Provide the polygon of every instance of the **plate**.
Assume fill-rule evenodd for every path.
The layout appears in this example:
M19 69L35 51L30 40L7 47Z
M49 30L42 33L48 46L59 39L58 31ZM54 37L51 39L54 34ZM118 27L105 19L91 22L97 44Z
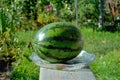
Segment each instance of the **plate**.
M50 69L61 70L70 70L83 69L88 66L89 66L90 63L94 61L95 57L95 55L87 52L83 50L82 50L78 56L70 60L63 64L61 63L50 63L42 59L41 59L34 51L30 57L31 60L37 65L41 67Z

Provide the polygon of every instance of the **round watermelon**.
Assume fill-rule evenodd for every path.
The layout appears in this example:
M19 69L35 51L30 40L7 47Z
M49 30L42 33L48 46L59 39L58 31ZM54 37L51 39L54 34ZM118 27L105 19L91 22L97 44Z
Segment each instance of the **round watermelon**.
M38 55L38 56L44 60L54 63L63 63L71 59L72 59L77 56L80 52L83 46L83 44L80 31L78 28L73 25L69 23L61 22L55 22L57 23L52 23L45 26L39 30L35 36L34 43L33 41L33 46L35 51Z

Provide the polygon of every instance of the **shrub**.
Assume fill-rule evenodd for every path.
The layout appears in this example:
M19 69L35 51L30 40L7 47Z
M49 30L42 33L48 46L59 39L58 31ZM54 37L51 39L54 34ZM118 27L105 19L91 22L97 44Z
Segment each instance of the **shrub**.
M10 79L13 80L38 80L39 78L39 67L34 64L34 63L30 61L25 57L23 57L22 60L21 60L19 65L11 72Z
M0 64L4 66L1 66L0 70L4 71L5 69L6 71L7 67L11 67L12 62L16 61L19 57L20 59L20 56L22 52L20 49L20 47L16 46L18 42L16 40L13 34L10 34L10 30L11 29L7 28L7 32L6 30L0 37Z

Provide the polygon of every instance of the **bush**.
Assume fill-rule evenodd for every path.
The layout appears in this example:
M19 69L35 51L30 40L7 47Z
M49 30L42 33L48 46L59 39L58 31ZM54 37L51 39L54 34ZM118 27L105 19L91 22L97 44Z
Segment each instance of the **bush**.
M15 62L18 58L22 57L20 56L22 52L20 49L20 46L16 45L18 44L17 39L15 39L14 35L10 33L10 29L8 27L6 32L5 30L4 34L3 32L1 36L0 34L0 61L1 65L3 65L2 64L4 61L4 65L2 66L1 66L0 70L0 72L3 68L3 71L7 69L7 67L11 67L12 62Z
M57 22L61 20L56 16L51 14L49 14L42 13L38 15L38 19L34 21L37 23L37 27L41 28L41 27L45 26L45 25L53 22Z
M12 63L13 69L11 73L10 78L12 80L38 80L39 76L39 67L34 64L29 58L29 57L33 51L31 44L32 38L34 38L34 33L36 32L32 31L29 31L25 32L19 31L21 32L16 32L15 36L17 36L18 40L17 38L18 43L14 45L16 45L21 48L19 49L23 52L19 55L21 56L18 56L19 58L16 62Z
M10 79L13 80L38 80L39 78L39 67L34 64L34 63L30 61L25 57L23 57L22 60L21 60L19 65L11 72Z

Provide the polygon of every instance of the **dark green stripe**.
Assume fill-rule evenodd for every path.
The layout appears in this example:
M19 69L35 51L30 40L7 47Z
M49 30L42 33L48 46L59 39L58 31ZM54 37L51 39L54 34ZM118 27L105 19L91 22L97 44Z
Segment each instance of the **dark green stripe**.
M50 41L54 41L52 40L57 41L68 41L75 42L80 40L80 38L73 38L60 36L53 36L55 37L50 37L42 39L41 42Z
M45 56L46 56L46 58L42 57L41 58L47 59L48 58L52 60L53 58L54 60L52 61L57 60L63 60L61 61L65 60L69 60L71 58L65 58L67 57L63 58L55 57L50 54L50 53L42 51L39 47L39 51Z
M36 51L39 57L40 55L40 58L43 58L41 59L46 60L50 62L61 62L61 60L58 60L53 57L48 53L46 53L39 48L38 50L38 47Z
M67 27L67 24L65 27L60 25L61 24L52 23L50 24L49 24L43 27L40 31L42 31L46 32L50 30L55 30L57 28L61 28L59 29Z
M48 25L47 25L44 27L42 28L44 28L43 31L46 32L50 30L56 31L54 30L58 28L59 28L63 30L64 29L68 29L68 28L73 30L74 31L80 31L77 29L78 28L70 24L64 23L59 24L61 23L53 23ZM42 30L41 29L41 31L42 31Z
M37 45L35 49L38 54L42 59L52 62L63 62L71 59L75 57L80 51L70 52L66 52L58 50L53 49L47 49L43 47L42 47L39 45ZM70 55L65 57L65 55L68 55L68 54ZM52 50L52 53L51 51ZM54 50L55 50L55 51L54 52ZM56 56L57 55L59 56ZM74 55L74 56L73 57L73 55ZM67 58L66 59L66 57L67 57Z
M50 45L46 45L48 46L41 44L38 45L40 46L47 49L52 49L63 50L65 52L69 52L80 51L81 47L80 47L76 49L74 49L66 47L61 47Z

